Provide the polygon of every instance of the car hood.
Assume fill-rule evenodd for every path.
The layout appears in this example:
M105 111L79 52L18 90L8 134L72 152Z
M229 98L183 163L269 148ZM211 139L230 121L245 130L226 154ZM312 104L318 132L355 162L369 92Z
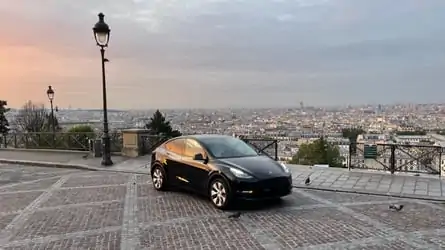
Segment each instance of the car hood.
M240 169L253 176L260 179L267 178L280 177L286 175L283 169L278 162L275 161L266 156L255 156L251 157L245 157L235 158L219 159L218 161L223 164L230 167L234 167Z

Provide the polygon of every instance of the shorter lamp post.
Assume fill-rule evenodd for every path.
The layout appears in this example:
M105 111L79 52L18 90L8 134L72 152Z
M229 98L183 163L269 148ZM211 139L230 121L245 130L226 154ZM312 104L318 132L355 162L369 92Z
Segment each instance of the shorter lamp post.
M105 23L104 19L105 15L102 13L98 14L99 19L97 23L93 26L93 31L97 46L99 46L101 54L102 78L103 105L103 153L103 157L101 165L105 166L109 166L113 165L111 158L110 142L108 121L107 110L107 100L105 70L105 62L108 61L105 57L105 49L108 45L110 34L110 30L109 25Z
M51 112L50 116L51 122L51 126L53 137L53 147L55 147L55 127L54 110L53 104L54 96L55 92L54 91L52 88L52 86L48 86L47 95L50 102Z

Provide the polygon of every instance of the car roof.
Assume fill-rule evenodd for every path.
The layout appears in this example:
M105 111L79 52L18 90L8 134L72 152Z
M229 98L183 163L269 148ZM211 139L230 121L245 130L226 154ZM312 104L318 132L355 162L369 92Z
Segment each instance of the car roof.
M186 135L174 138L173 138L170 140L169 141L176 139L196 139L194 140L200 141L203 139L213 139L233 137L228 135L209 134L197 134L195 135Z

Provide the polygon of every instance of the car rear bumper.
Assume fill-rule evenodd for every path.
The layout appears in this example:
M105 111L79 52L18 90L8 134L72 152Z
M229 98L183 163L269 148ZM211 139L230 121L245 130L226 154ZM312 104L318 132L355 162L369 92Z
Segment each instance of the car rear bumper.
M239 181L234 184L234 192L237 199L250 200L268 199L272 199L282 197L288 195L292 193L292 177L278 177L259 181Z

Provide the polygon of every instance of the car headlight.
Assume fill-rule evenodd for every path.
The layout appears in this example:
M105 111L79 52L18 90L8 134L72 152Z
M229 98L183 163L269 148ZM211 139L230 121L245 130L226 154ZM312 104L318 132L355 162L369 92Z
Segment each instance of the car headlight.
M281 166L286 173L290 173L290 171L288 167L283 163L280 163Z
M235 177L244 179L248 179L252 178L252 176L248 174L241 170L234 168L229 168L229 169L234 176L235 174Z

